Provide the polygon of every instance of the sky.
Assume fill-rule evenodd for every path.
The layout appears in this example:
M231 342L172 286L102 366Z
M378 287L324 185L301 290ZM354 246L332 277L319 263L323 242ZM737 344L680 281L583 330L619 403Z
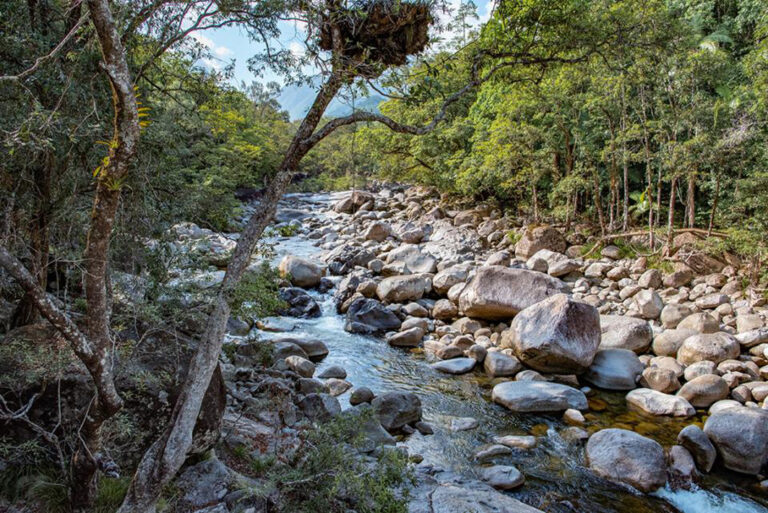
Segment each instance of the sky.
M282 79L269 70L265 71L261 77L257 77L248 69L247 62L252 55L261 51L262 47L251 41L243 31L233 26L192 34L196 39L210 50L211 57L202 60L200 64L211 69L219 70L234 61L234 74L232 80L233 84L238 85L242 82L249 84L254 81L268 82L275 81L282 84ZM303 51L303 43L304 33L301 27L295 22L280 22L281 36L277 44L284 49L289 49L297 54ZM475 0L480 19L478 23L484 22L489 17L492 0ZM455 10L464 0L448 0L449 5ZM444 22L450 19L451 14L442 14L440 20Z

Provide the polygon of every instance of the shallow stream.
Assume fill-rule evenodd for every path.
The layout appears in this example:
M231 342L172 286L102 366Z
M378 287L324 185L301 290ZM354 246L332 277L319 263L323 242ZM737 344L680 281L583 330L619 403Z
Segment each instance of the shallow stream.
M421 454L425 462L471 475L475 466L471 457L482 445L490 443L498 435L537 435L540 441L535 449L518 451L510 456L498 458L498 462L514 465L525 474L526 483L510 495L546 512L631 513L681 512L686 513L768 513L768 500L758 488L756 479L718 470L700 479L700 488L689 491L661 490L652 495L640 494L596 477L585 468L583 443L565 441L559 434L567 426L558 415L514 414L490 401L491 390L495 382L479 371L460 376L442 374L431 368L429 358L420 349L408 351L391 347L382 339L347 333L344 329L344 317L336 313L331 293L322 294L312 291L322 310L322 316L313 320L279 317L265 319L266 324L283 332L262 331L258 334L263 338L301 337L321 339L331 352L318 369L340 364L347 372L347 378L355 387L366 386L377 394L389 391L410 391L421 398L425 420L433 426L435 435L425 436L416 433L403 440L411 454ZM608 427L620 427L633 430L656 440L666 447L673 445L679 430L690 423L703 421L701 416L684 420L647 416L628 410L622 393L599 392L591 398L586 428L590 433ZM311 240L296 236L275 238L276 263L286 254L304 257L316 257L320 251ZM330 195L291 195L287 200L292 207L316 213L327 208L334 198ZM452 432L449 427L452 417L473 417L479 421L479 427L470 431ZM343 408L349 406L347 393L339 397Z

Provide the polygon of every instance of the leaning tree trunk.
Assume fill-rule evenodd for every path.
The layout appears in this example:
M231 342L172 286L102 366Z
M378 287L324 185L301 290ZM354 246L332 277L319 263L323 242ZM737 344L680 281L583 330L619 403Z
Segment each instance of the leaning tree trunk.
M278 202L284 193L300 161L312 147L305 141L312 135L328 105L342 85L342 79L334 73L322 87L308 113L294 136L278 172L271 182L257 209L239 238L207 323L206 329L190 364L185 381L174 408L169 426L145 453L136 471L119 513L146 513L155 511L157 502L163 489L174 477L185 461L192 442L193 431L205 394L218 361L230 313L230 296L240 281L261 236L275 214Z

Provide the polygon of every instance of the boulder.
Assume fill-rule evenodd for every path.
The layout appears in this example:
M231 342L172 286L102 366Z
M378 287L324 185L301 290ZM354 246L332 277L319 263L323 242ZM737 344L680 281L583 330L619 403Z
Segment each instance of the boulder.
M380 300L384 302L400 302L417 300L422 298L425 293L431 289L431 282L428 276L414 274L414 275L393 276L383 279L377 286L376 293Z
M308 260L290 255L286 255L281 261L278 268L280 275L285 278L289 278L292 284L297 287L310 288L319 285L323 275L323 271L320 266Z
M547 249L554 252L561 253L565 253L567 246L567 242L561 233L555 228L548 226L538 226L538 227L526 229L522 237L515 246L515 253L517 257L526 260L542 249Z
M288 356L285 361L289 368L301 376L307 378L311 378L314 374L315 369L315 365L310 361L300 356Z
M414 505L410 511L414 513L526 513L542 513L541 511L500 492L496 492L493 488L484 489L474 485L470 487L458 486L454 484L447 484L437 486L427 499L427 504L421 509L415 509Z
M279 290L279 298L286 303L286 307L279 310L279 315L302 318L315 318L320 317L321 313L320 305L303 289L298 287L284 287Z
M546 263L546 267L542 272L547 272L550 276L557 277L563 276L579 269L580 265L577 261L570 259L566 255L546 249L542 249L534 254L528 261L527 266L532 270L536 265L531 261L542 261Z
M347 311L345 330L355 333L376 334L382 334L386 332L399 329L401 325L401 321L394 313L379 302L373 299L361 298L353 300Z
M704 431L717 450L726 468L746 474L757 475L768 459L768 411L756 408L750 408L739 406L732 406L720 409L710 415L704 426Z
M644 386L657 391L665 393L673 393L680 389L680 384L678 380L678 376L675 370L668 368L664 368L651 366L644 369L640 383Z
M491 377L506 377L513 376L523 368L520 361L516 358L497 351L491 351L486 354L483 364L486 373Z
M654 290L644 289L634 295L634 302L635 308L642 318L652 320L658 318L661 313L664 306L663 302L658 294Z
M601 333L600 349L627 349L638 353L642 353L646 351L651 343L653 336L653 332L649 324L644 320L631 317L616 315L600 315L600 321Z
M614 245L608 245L601 250L600 255L603 257L608 258L612 260L619 260L622 256L622 252L620 248Z
M600 343L600 317L596 308L590 305L573 300L564 294L559 294L548 298L523 310L515 317L509 330L504 333L510 340L502 340L502 347L511 346L520 360L526 365L541 372L558 373L581 373L591 364Z
M325 260L328 264L329 271L333 274L338 275L342 275L348 273L358 266L365 267L375 258L374 253L368 249L357 245L345 244L337 247L325 256Z
M387 342L391 345L397 347L418 347L424 335L424 330L420 327L416 326L387 336Z
M667 468L664 451L661 445L650 439L628 430L611 428L599 431L592 435L587 442L586 453L589 468L602 477L629 485L643 492L651 492L665 485Z
M689 401L694 407L701 408L707 408L717 401L727 398L730 392L727 382L720 376L711 374L699 376L693 379L684 384L677 395Z
M509 319L524 309L549 297L566 291L567 287L561 281L541 273L520 269L514 269L498 266L485 266L478 269L476 275L463 290L459 299L459 308L469 317L492 320Z
M313 362L318 362L324 359L329 353L328 347L321 340L315 339L280 339L282 340L291 342L299 346L304 352L309 360Z
M447 299L441 299L436 301L432 309L432 318L440 320L447 320L452 319L458 316L458 309L456 305L451 301Z
M373 399L371 403L375 413L383 427L389 432L393 432L397 431L406 425L415 423L421 420L422 412L421 401L415 394L407 392L391 392L379 396Z
M420 250L418 245L412 244L404 244L389 252L386 259L386 264L392 264L401 263L405 264L410 271L414 273L435 273L437 270L437 260L429 254L424 253Z
M311 393L306 395L299 401L298 406L305 416L312 421L319 421L324 422L341 413L341 408L337 399L329 394Z
M690 315L683 319L677 326L678 329L687 329L706 334L715 333L719 330L719 323L711 314L704 312L699 312Z
M335 212L352 214L356 212L364 205L370 202L374 202L375 200L374 196L370 193L362 191L354 191L347 197L343 198L333 205L333 209Z
M663 326L668 329L672 329L677 328L680 322L687 317L691 315L691 311L689 307L682 305L672 303L665 305L661 312L660 319Z
M654 353L659 356L676 356L680 347L687 338L697 334L695 331L683 329L668 329L656 335L653 340L652 348Z
M627 403L631 406L653 415L661 415L679 417L689 417L695 415L695 410L691 404L683 397L671 395L647 388L639 388L629 392L626 397Z
M481 478L490 485L495 488L501 490L507 490L516 488L524 484L525 480L524 476L518 469L513 466L505 465L494 465L483 468L480 472Z
M467 357L461 357L459 358L453 358L437 362L432 364L431 367L439 371L444 373L458 375L467 373L471 371L477 363L475 359Z
M716 364L725 360L738 358L740 353L740 346L737 340L728 333L719 332L708 334L697 334L686 339L680 347L677 356L678 361L686 365L688 365L705 360L711 361Z
M600 349L596 354L592 364L583 376L586 381L597 387L609 390L632 390L637 388L637 381L644 369L644 365L640 361L635 353L626 349Z
M656 269L648 269L639 277L638 282L638 286L642 288L651 289L658 289L662 287L662 276L660 271Z
M709 472L712 468L715 462L717 454L716 450L708 437L701 428L695 425L688 425L679 432L677 439L677 443L686 448L692 455L699 470L705 472Z
M586 396L579 390L565 385L541 381L515 381L501 383L494 386L492 393L493 401L504 406L514 412L561 412L571 408L579 410L586 410L588 406Z
M468 273L466 268L462 266L453 266L438 272L434 277L432 283L434 289L437 294L446 295L452 286L465 282L468 276Z
M378 221L371 224L363 235L366 240L371 240L379 242L383 241L388 237L392 235L392 229L389 223Z

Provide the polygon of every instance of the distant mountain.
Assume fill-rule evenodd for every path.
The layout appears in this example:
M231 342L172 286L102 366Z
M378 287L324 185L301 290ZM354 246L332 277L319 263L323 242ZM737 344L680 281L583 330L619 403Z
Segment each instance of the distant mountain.
M310 107L316 95L316 90L309 86L285 86L279 95L278 100L282 108L288 112L291 120L295 120L303 118ZM350 102L341 100L337 98L331 102L326 112L326 116L333 117L338 117L348 115L353 111ZM378 105L386 99L380 95L371 95L371 96L357 100L354 107L358 110L364 110L374 112L378 112Z

